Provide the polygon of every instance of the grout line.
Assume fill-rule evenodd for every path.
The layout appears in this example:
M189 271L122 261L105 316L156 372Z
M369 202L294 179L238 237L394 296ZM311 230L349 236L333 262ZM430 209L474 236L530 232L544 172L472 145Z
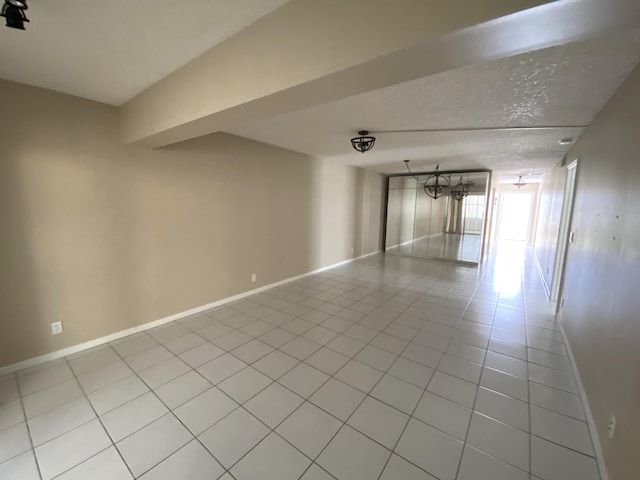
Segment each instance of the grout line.
M604 454L594 419L588 400L585 388L582 382L574 356L563 326L561 322L562 318L559 311L554 315L560 328L565 344L571 364L574 375L579 397L582 405L596 462L599 475L601 480L609 480L609 475L604 458Z
M86 392L78 380L75 371L71 367L71 365L67 357L65 357L66 363L73 374L75 379L84 395L85 400L91 408L96 418L89 421L97 419L99 422L103 430L111 442L111 446L104 449L94 455L71 467L68 471L80 465L91 458L101 453L109 448L113 447L116 451L125 466L133 478L135 478L135 476L117 447L110 433L104 424L101 417L98 414L90 400ZM114 352L118 355L118 352ZM62 472L61 475L66 472Z
M137 355L139 353L143 353L143 352L148 350L152 348L154 348L158 346L158 345L162 345L161 344L160 342L157 343L159 344L153 347L151 347L148 349L146 349L140 352L135 352L137 353L129 356ZM125 358L121 355L120 356L119 352L115 351L115 353L122 359L120 360L124 360L126 362ZM139 377L138 372L133 371L133 375L134 374ZM77 380L77 376L76 376L75 375L75 373L72 369L72 373L74 374L74 377L76 377L76 380ZM292 369L295 368L295 366L297 366L300 362L300 361L295 365L294 366L293 368L292 366ZM215 321L221 323L221 321L217 319L215 319ZM86 392L83 391L83 392L86 398L87 395ZM285 375L286 375L286 373L282 373L284 374L280 377L278 378L280 378ZM106 385L101 388L103 388L109 385ZM143 334L147 332L141 332ZM141 379L143 382L144 383L146 384L143 380ZM156 340L156 343L157 341L154 337L154 340ZM121 343L125 343L123 342L118 342ZM225 352L228 353L229 353L229 351ZM68 360L66 360L67 362L68 364ZM115 383L117 382L113 382L111 383ZM130 403L128 402L124 403L127 404L125 403ZM100 369L95 369L98 370ZM222 382L217 382L220 383ZM140 397L135 397L138 398ZM138 336L137 334L136 336ZM299 334L298 336L300 336ZM362 348L364 348L363 346ZM205 363L207 363L206 361ZM84 390L83 388L82 390ZM152 388L151 390L153 390ZM132 401L131 399L130 401ZM67 403L69 403L68 401ZM118 408L117 406L116 408ZM151 423L153 423L152 421ZM143 426L142 428L144 428ZM240 328L241 328L241 327L240 326ZM230 333L230 332L229 331L229 333ZM266 333L266 332L265 331L265 333ZM140 336L141 336L141 335L140 334ZM295 338L294 337L294 339L295 339ZM206 339L205 338L205 340L206 340ZM166 348L166 347L165 346L165 348ZM237 348L237 347L236 346L236 348ZM222 356L222 355L221 354L221 356ZM127 358L128 358L128 357L127 356ZM217 358L217 357L216 356L216 358ZM295 358L295 357L294 356L294 358ZM257 360L256 359L256 361L257 361ZM194 370L195 370L195 369L194 368ZM199 373L199 372L198 371L198 373ZM236 371L236 373L237 373L237 372ZM127 378L128 378L128 377L127 376ZM265 388L266 388L266 387L265 386ZM35 392L34 391L34 393L35 393ZM148 393L148 392L147 391L147 393ZM155 392L154 391L154 393L155 393ZM95 410L94 409L94 411L95 411ZM45 413L46 413L46 412L45 411ZM99 418L99 417L98 416L98 418ZM155 420L154 419L154 421L155 421ZM145 424L145 426L146 426L146 425ZM77 428L77 427L76 426L76 428ZM106 429L105 428L105 430L106 430ZM134 431L134 433L135 433L135 432ZM125 436L125 438L126 438L126 437ZM124 405L124 404L123 404L123 405Z
M493 330L495 322L495 316L499 299L498 296L492 316L492 323L490 327L489 337L488 337L480 373L476 387L473 403L468 423L463 442L462 448L455 475L455 478L458 478L464 456L465 450L468 444L468 438L474 413L476 410L476 404L484 370L487 360L491 337L491 333ZM486 269L479 280L478 285L471 296L469 303L466 310L467 310L484 279L487 273Z
M380 250L371 252L307 272L228 297L182 312L126 329L97 339L93 339L86 342L12 364L0 367L0 375L36 366L100 346L160 326L219 307L228 305L253 296L262 294L266 291L293 283L300 280L304 280L315 277L327 272L350 265L360 260L381 255Z
M167 415L172 415L174 419L180 423L193 438L188 441L153 465L146 471L141 473L139 477L141 477L190 443L195 439L216 461L221 466L226 474L227 470L224 466L202 443L197 436L192 433L191 431L165 402L158 395L138 374L139 373L134 371L134 373L138 378L150 391L146 393L153 393L154 397L169 411L128 435L119 440L118 443L126 439ZM126 466L131 472L133 478L137 478L133 474L117 446L117 445L114 441L114 446L118 452ZM212 388L206 390L197 395L194 398L210 390L216 386L212 384ZM118 352L115 353L119 355Z
M328 412L311 401L310 398L327 383L331 380L335 379L335 375L347 364L351 361L356 359L354 357L371 343L367 343L363 342L363 346L356 352L350 357L348 361L331 375L328 375L328 378L309 395L305 398L300 395L285 385L281 384L278 380L282 378L295 368L302 363L313 368L316 368L305 363L305 360L309 358L318 351L325 346L322 346L306 357L302 360L299 361L296 365L280 376L273 383L277 383L284 388L291 391L294 394L302 398L303 398L303 402L291 412L276 426L270 431L277 435L301 453L306 457L311 459L311 462L307 468L302 474L303 475L312 465L316 465L324 470L321 466L315 463L316 458L317 459L332 440L339 432L348 420L344 421L334 416L332 413ZM303 452L276 431L277 428L281 425L299 409L307 402L311 403L315 407L335 418L342 424L328 442L326 443L324 448L313 458L311 458ZM255 445L231 466L230 469L237 464L266 438L266 435L262 440ZM368 395L366 393L362 400L356 408L352 413L353 414ZM376 336L371 339L372 342L381 332L379 332ZM243 407L247 403L250 399L243 403ZM348 357L340 352L336 352L346 357ZM357 324L357 322L353 322L352 326ZM251 415L255 416L249 411L245 408ZM299 338L302 335L299 335L295 338ZM383 374L378 381L385 375ZM258 417L255 417L263 423ZM295 341L294 337L291 341ZM345 384L353 388L355 388L347 384ZM390 323L394 321L391 319ZM335 380L340 381L339 378ZM356 389L357 391L361 392L360 390ZM397 318L398 315L393 318ZM373 388L371 389L375 388L375 384ZM388 367L391 368L391 365ZM267 425L269 429L270 427ZM283 353L287 352L280 352Z
M229 354L236 358L240 358L234 355L233 351L250 342L257 340L266 343L261 340L261 337L279 328L281 328L288 323L298 320L308 321L312 326L307 330L298 334L291 332L294 336L289 342L286 342L278 347L273 347L273 345L268 344L270 348L274 348L270 352L260 357L255 359L250 363L240 359L244 364L251 366L253 365L261 359L273 352L276 351L289 355L281 350L281 348L291 342L295 341L301 337L306 340L310 341L315 344L318 348L301 360L295 357L296 363L288 370L281 375L275 380L270 377L271 382L261 390L253 395L253 398L261 393L265 389L277 382L281 386L288 390L293 391L285 385L283 385L278 381L281 379L289 372L298 366L302 363L313 368L315 367L305 362L317 352L324 348L334 351L338 354L346 356L348 359L347 363L355 358L362 350L368 346L374 346L382 350L395 356L394 360L384 371L366 364L364 364L382 373L380 377L369 391L364 396L362 400L345 421L338 419L342 424L341 426L316 457L312 461L308 468L310 468L310 465L315 463L319 468L322 468L315 461L344 427L344 426L359 408L367 397L376 398L371 395L372 391L385 375L391 375L389 371L397 361L401 358L411 361L411 359L401 356L405 352L409 345L413 344L417 336L424 332L425 332L430 336L440 337L438 335L426 330L427 325L434 324L442 325L451 328L455 328L459 331L469 332L473 333L473 330L466 330L466 328L462 326L462 322L472 322L479 325L487 325L480 322L475 322L473 319L465 318L466 314L470 312L480 315L485 314L482 312L478 312L470 311L469 308L472 303L475 296L482 287L486 273L490 270L485 269L478 278L477 274L473 276L469 275L464 275L452 283L450 279L439 283L435 280L426 283L420 278L420 274L409 270L403 270L398 273L398 276L407 276L408 274L409 281L405 281L401 284L392 288L390 286L391 281L388 276L383 280L379 279L374 281L367 280L366 273L367 275L368 265L363 265L356 273L352 272L346 272L343 274L337 274L337 272L332 272L335 274L330 276L326 274L329 278L324 279L320 276L317 276L316 279L321 279L320 283L314 285L310 285L311 282L304 281L306 280L311 280L311 276L309 279L301 280L301 285L294 289L290 289L288 293L284 290L288 287L278 287L274 288L274 293L277 293L281 295L256 294L256 297L269 297L274 300L264 301L266 298L260 298L262 302L253 302L257 307L247 311L241 309L235 310L232 304L220 308L228 308L237 312L236 314L229 317L225 316L224 319L218 318L212 315L206 315L212 312L203 312L201 313L208 317L217 324L223 324L231 328L231 331L217 337L212 340L208 340L197 333L203 329L193 330L191 328L184 326L180 320L176 321L175 325L180 325L188 330L187 334L192 333L201 337L206 342L218 346L213 342L217 339L238 331L244 333L241 329L260 321L268 323L271 328L269 330L262 332L256 336L252 334L247 336L248 339L244 342L234 346L231 349L223 348L224 353L218 357L208 360L207 363L223 355ZM298 314L301 315L306 315L310 312L317 311L329 316L318 322L306 320L306 318L302 318L299 316L293 316L284 323L275 324L268 321L256 317L255 321L248 323L244 323L238 326L234 325L231 320L235 317L242 315L255 316L248 312L260 309L267 309L275 313L274 315L285 313L284 310L276 310L277 306L273 307L278 301L287 302L291 305L284 306L284 309L289 308L294 305L302 305L302 303L317 297L323 292L327 292L329 290L337 290L341 289L340 286L344 286L348 284L353 287L349 290L342 289L342 293L338 294L332 298L324 299L313 307L309 307L310 309L303 313ZM439 306L440 308L450 309L454 312L460 310L458 306L460 302L459 298L469 298L464 309L462 309L459 317L454 326L450 323L441 323L437 320L430 319L426 320L409 313L407 315L407 311L419 305L423 310L425 303ZM303 336L311 330L319 326L326 328L323 324L333 318L338 318L351 324L341 332L329 328L335 335L331 340L322 344L314 340L309 339ZM364 343L354 354L346 355L342 352L334 350L328 346L334 340L342 336ZM372 344L376 339L380 338L382 334L389 335L406 343L400 353L396 353L377 346ZM429 367L419 362L417 362L424 366L433 369L434 373L438 370L439 366L445 355L452 355L464 362L477 363L474 361L470 361L463 357L459 357L455 354L449 353L452 343L455 341L452 336L451 338L441 337L447 341L447 346L444 352L440 352L440 348L435 349L421 343L415 342L415 344L438 352L441 356L435 368ZM345 332L356 325L364 326L373 330L377 333L367 342L362 342L362 340L346 335ZM278 424L273 429L267 426L271 432L274 432L282 438L275 430L277 428L302 406L306 401L310 401L311 396L330 380L334 378L337 373L341 371L344 365L331 375L318 387L310 394L303 398L303 402ZM357 308L351 309L362 314L356 321L343 319L336 314L348 309L355 304L367 305L367 308L363 307L360 309ZM387 329L393 325L400 326L404 328L408 328L414 331L410 340L400 337L398 337L392 333L387 332ZM527 350L527 371L531 362L528 362L529 354L529 348L527 338L528 333L526 327L528 323L526 313L527 303L524 299L525 282L522 281L522 272L521 275L521 286L523 298L523 304L522 309L525 313L525 340L527 344L525 347ZM395 452L395 449L406 429L408 424L413 416L429 385L433 377L429 381L422 389L422 394L419 399L414 408L412 414L408 419L406 424L392 451ZM506 304L500 304L500 297L498 296L495 300L490 302L494 304L494 312L490 331L493 332L494 328L500 328L495 326L495 315L500 305L504 308L513 308L513 305ZM161 344L166 349L166 344L180 337L168 340L163 343L156 339L152 334L155 331L161 330L164 328L172 328L169 326L165 327L159 327L148 332L140 332L140 336L147 333L157 344L149 348L154 348ZM299 296L305 296L300 292L308 292L311 290L311 296L307 296L303 299L299 299L297 303L292 303L284 299L285 297L289 297L294 294L291 290L294 290ZM331 302L331 304L341 308L341 309L332 314L327 313L320 309L321 306L326 304ZM491 332L487 339L487 345L483 348L475 346L484 352L484 357L482 364L482 368L485 368L488 352L490 348ZM380 315L376 315L376 311L389 302L399 305L391 310L385 310L384 314ZM351 299L352 303L347 306L332 303L331 300L336 300L338 297ZM436 295L431 295L435 298L439 298L441 300L437 303L433 303L429 301L425 301L424 297L429 295L428 291L433 293L440 292ZM476 391L474 399L474 410L475 408L475 403L477 399L481 377L475 385L476 387ZM140 375L144 370L139 371L141 372L133 371L133 372L145 385L149 386L145 381L141 379ZM224 380L224 379L212 385L212 386L209 390L215 386L217 388L224 394L224 391L218 387ZM247 399L239 408L242 408L250 414L255 417L252 413L247 410L244 406L251 399ZM195 368L190 365L191 371L196 371L201 376L203 375L197 370L201 365ZM396 410L401 411L392 405L388 405L386 402L376 399L386 405ZM468 294L463 292L469 290L467 286L473 286L472 293ZM170 382L190 372L186 372L177 377L164 383L165 384ZM371 438L362 432L358 432L366 437L379 444L376 440ZM114 350L120 359L126 363L124 357ZM385 291L382 297L376 296L376 292L380 293L380 291ZM412 385L411 383L394 375L393 377ZM241 370L230 375L230 377L234 376L247 367L243 367ZM244 458L244 456L232 465L227 471ZM172 356L171 358L180 358L179 356L171 352ZM173 413L178 407L172 409L167 406L168 410ZM419 320L421 324L420 328L415 328L415 324L416 326ZM266 438L266 436L253 447L250 451L254 448ZM466 346L474 347L473 346L463 341L462 343ZM506 343L514 343L510 340L502 340ZM296 446L284 439L288 443L298 450ZM485 302L489 302L483 297L480 301ZM143 350L134 354L135 355L148 350L148 349ZM193 398L196 398L205 392L201 392ZM104 347L107 348L113 348L112 344ZM564 371L551 368L553 370L565 373ZM83 388L83 392L86 398L88 395ZM376 272L380 270L380 266L376 266ZM410 318L415 318L417 322L412 322ZM386 463L381 472L381 475L384 471L386 467ZM470 426L470 422L467 428L467 436ZM462 455L458 466L458 470L460 467L460 463L462 459ZM243 301L251 301L251 297ZM124 340L117 343L123 343L128 340ZM72 371L77 381L77 378L74 371ZM157 396L154 389L150 389ZM188 399L185 403L186 403L194 399ZM387 463L391 457L391 454L387 459ZM361 311L362 309L370 311L367 312ZM529 400L528 404L530 409L531 404ZM400 298L393 300L397 297L402 297L400 302ZM69 364L69 359L66 359L67 364ZM156 389L162 385L157 385ZM106 388L106 385L100 388ZM417 419L415 420L422 422L421 420ZM144 428L149 425L146 425L141 428ZM462 380L467 381L464 377ZM444 271L447 269L439 269ZM400 323L397 319L401 319ZM81 356L73 358L81 358ZM218 421L222 421L221 417ZM184 448L183 444L180 448ZM162 462L168 457L160 461ZM164 404L161 398L160 401ZM295 391L294 394L298 395ZM199 440L197 436L195 438ZM199 346L193 347L198 348ZM452 376L459 378L454 375ZM263 422L258 418L259 421ZM527 382L529 382L527 377ZM555 388L550 386L549 386L551 388ZM403 411L402 413L406 415ZM325 411L321 408L322 411Z
M415 414L433 378L446 354L453 341L453 337L451 337L448 342L445 352L441 352L442 354L439 360L437 365L433 369L433 373L431 377L425 386L420 397L417 402L412 411L403 429L395 443L392 450L392 454L387 460L383 468L377 478L380 479L386 468L392 456L395 452L397 448L399 443L403 436L408 426L412 419L414 419L417 421L422 421L416 417L415 418ZM466 308L462 311L460 319L457 323L457 325L461 322L474 294L472 294L467 304ZM425 328L429 321L427 321L422 328L416 335L416 336L423 332ZM400 457L418 468L423 469L404 457ZM474 291L474 293L477 289L477 285ZM412 305L416 303L415 301ZM442 430L436 429L440 431ZM400 455L396 453L396 455ZM463 448L464 450L464 443ZM462 452L461 457L462 459ZM476 390L477 393L477 387Z
M531 403L530 366L529 333L526 326L528 314L527 309L527 293L524 287L524 280L522 280L522 287L523 293L525 325L524 332L526 344L526 351L527 361L526 365L527 381L527 404L529 428L529 432L528 439L529 447L528 451L529 455L529 471L531 476L533 476L533 446L532 437L533 423Z
M16 387L18 391L20 403L24 419L25 426L27 430L31 447L30 451L33 456L39 478L42 479L42 473L39 460L36 455L35 448L32 435L31 430L29 423L29 418L27 417L26 410L24 406L23 398L20 385L20 381L16 374ZM18 455L22 455L27 452L23 452ZM11 460L7 459L6 461Z
M355 389L364 394L362 399L344 421L341 420L343 423L316 456L312 460L312 464L316 464L321 467L321 465L317 464L317 461L327 448L338 435L346 425L359 433L369 438L367 435L348 424L349 421L354 414L360 407L366 399L370 397L370 393L375 389L378 384L391 368L397 359L402 355L400 353L375 383L366 393L358 389ZM369 345L381 332L380 332L375 336L352 357L352 360L354 360L356 355ZM387 447L383 446L386 450L390 450L390 453L380 473L383 472L389 459L393 454L393 450L388 449ZM336 374L342 370L343 366L332 375L330 379L335 377ZM404 352L411 342L409 342L404 348L401 353ZM420 332L416 331L416 332L412 338L414 338ZM401 314L400 312L394 319L397 319ZM344 383L352 388L356 388L351 385ZM403 312L407 310L410 307L408 306ZM307 470L309 469L311 465L307 466ZM381 445L380 443L372 439L372 440ZM336 378L337 382L341 380ZM411 418L407 419L407 424L410 419ZM306 474L306 469L305 471L302 475ZM393 321L391 319L390 325ZM327 382L330 380L328 378Z

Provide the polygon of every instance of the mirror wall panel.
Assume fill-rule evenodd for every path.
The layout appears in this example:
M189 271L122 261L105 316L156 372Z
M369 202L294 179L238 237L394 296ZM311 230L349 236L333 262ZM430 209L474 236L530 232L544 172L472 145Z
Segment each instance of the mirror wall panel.
M442 173L451 177L450 186L463 182L466 186L466 195L460 199L455 199L451 194L450 189L445 189L439 199L433 199L424 193L424 180L418 181L410 176L397 176L389 177L385 247L385 252L469 263L479 263L482 249L487 196L490 177L488 172L459 172L455 174ZM427 178L423 173L421 179Z
M402 203L402 189L392 188L390 183L387 198L387 216L385 242L385 251L392 253L396 253L395 250L399 247L400 241Z

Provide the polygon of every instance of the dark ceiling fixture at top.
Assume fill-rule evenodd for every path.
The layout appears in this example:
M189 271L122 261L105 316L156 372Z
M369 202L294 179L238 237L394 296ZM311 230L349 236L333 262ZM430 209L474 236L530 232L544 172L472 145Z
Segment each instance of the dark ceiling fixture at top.
M364 153L372 149L375 144L376 137L369 136L369 132L363 130L358 132L359 136L351 139L351 143L353 148L359 152Z
M434 172L428 176L424 181L424 193L435 200L443 196L443 190L449 188L450 184L450 179L439 172L439 165L437 165ZM410 160L404 160L407 169L413 178L420 182L422 180L412 172L409 166Z
M5 0L0 12L0 16L5 17L7 27L21 30L25 30L24 23L30 21L26 16L25 11L28 9L27 0Z

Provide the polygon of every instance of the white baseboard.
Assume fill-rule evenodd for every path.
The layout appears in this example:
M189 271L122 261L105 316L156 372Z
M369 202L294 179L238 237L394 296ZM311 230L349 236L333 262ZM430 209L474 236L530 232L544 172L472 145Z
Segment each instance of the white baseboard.
M229 303L234 302L252 295L319 273L350 263L357 260L378 254L380 250L349 259L305 273L279 281L204 305L200 306L153 321L124 330L119 331L109 335L26 360L0 368L0 376L31 367L90 349L125 337L143 331L147 330Z
M601 444L597 432L595 423L580 374L572 350L562 323L562 317L560 311L556 315L556 319L561 331L567 350L571 365L576 377L576 381L585 412L585 414L591 437L600 474L601 480L609 480L609 476L607 471Z

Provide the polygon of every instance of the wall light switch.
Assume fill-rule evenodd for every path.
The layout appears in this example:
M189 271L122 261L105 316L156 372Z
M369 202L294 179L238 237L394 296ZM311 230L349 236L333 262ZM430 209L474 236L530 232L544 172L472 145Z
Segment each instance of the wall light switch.
M57 322L55 322L51 323L51 334L53 335L57 335L62 333L63 332L63 328L61 320Z

